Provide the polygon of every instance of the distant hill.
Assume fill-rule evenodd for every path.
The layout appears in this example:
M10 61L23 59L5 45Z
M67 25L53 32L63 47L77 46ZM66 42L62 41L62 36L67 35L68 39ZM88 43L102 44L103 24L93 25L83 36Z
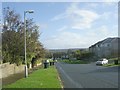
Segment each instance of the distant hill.
M72 48L68 49L48 49L49 52L54 53L59 52L63 52L67 53L68 51L69 50L74 51L79 50L83 50L81 51L85 50L88 50L88 48Z

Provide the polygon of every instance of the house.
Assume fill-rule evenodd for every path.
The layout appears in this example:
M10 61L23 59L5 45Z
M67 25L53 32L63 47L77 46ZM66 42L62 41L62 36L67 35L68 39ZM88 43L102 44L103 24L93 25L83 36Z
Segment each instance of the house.
M119 37L116 37L112 38L108 38L98 42L93 45L89 47L89 51L95 54L96 56L101 57L118 57L119 54L120 56L120 48L118 48L118 44L120 44L120 38Z

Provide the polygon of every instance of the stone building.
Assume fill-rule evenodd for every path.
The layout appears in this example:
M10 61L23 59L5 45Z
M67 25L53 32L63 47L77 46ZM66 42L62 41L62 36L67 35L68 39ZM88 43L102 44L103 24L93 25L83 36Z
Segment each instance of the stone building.
M95 44L89 47L89 51L95 54L96 56L101 57L118 57L119 54L120 56L120 48L118 47L120 43L120 38L119 37L115 37L113 38L108 38L98 42Z

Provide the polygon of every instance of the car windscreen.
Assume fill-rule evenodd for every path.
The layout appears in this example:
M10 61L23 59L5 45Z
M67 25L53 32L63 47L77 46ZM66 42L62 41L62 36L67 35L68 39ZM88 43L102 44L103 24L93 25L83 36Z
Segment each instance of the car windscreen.
M101 61L103 61L103 59L98 60Z

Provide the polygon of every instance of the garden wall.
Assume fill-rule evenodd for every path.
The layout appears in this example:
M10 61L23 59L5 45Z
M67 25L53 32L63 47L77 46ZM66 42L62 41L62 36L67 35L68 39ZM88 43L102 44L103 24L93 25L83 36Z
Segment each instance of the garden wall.
M17 66L16 64L4 63L4 64L0 64L0 74L2 74L0 76L2 75L2 78L4 78L10 76L12 74L20 73L24 71L24 65ZM1 77L0 77L1 78Z

